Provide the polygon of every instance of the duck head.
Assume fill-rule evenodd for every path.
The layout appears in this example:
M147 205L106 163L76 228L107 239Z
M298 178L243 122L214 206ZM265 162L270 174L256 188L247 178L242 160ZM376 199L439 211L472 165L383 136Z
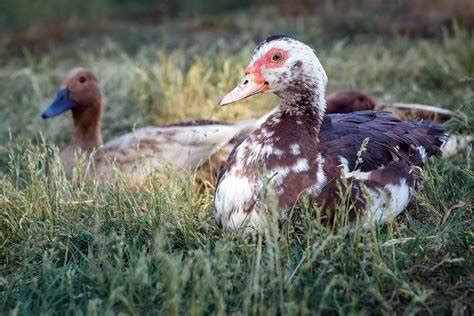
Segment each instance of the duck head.
M376 106L376 102L370 97L361 92L353 90L345 90L341 91L337 91L327 96L326 101L327 108L326 112L329 114L338 113L348 113L356 111L373 110Z
M304 103L304 99L317 99L323 113L325 108L324 95L327 82L327 76L320 62L314 52L312 48L301 42L287 36L279 35L274 35L261 42L255 49L249 65L245 69L245 75L238 86L221 99L220 105L225 105L259 93L272 92L281 97L287 105Z
M68 73L63 79L54 99L50 105L42 112L41 117L45 119L59 115L66 111L71 110L74 112L82 112L87 111L92 113L97 111L100 112L102 98L99 86L96 78L92 72L82 68L75 68Z
M68 73L62 81L55 98L49 106L43 111L41 115L44 119L56 116L66 111L71 110L74 124L74 132L71 144L89 152L93 150L98 146L102 144L101 130L102 102L102 97L98 82L93 73L83 68L75 68Z

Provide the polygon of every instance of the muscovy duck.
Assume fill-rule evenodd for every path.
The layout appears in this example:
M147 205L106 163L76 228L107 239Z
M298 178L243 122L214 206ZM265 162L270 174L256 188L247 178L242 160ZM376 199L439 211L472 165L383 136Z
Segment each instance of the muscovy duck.
M264 122L233 149L218 179L215 195L215 219L218 224L229 229L248 229L259 228L265 221L262 193L271 189L275 194L279 211L285 211L295 205L302 197L306 197L324 209L331 217L335 205L340 197L337 190L351 188L352 218L361 217L367 224L373 222L383 223L399 214L409 202L411 189L416 185L416 177L411 170L411 166L422 166L427 158L440 152L440 147L448 136L441 125L430 121L405 122L385 111L364 111L345 114L325 115L326 106L325 93L327 77L323 67L311 47L290 37L277 35L269 37L257 46L241 83L221 100L220 104L225 105L259 93L273 92L280 97L281 103L277 111L273 112Z

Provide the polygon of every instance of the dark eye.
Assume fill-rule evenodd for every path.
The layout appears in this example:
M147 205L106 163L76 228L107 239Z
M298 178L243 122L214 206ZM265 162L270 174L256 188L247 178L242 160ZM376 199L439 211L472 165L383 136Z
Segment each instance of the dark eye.
M273 62L277 62L281 61L281 60L283 57L281 52L276 52L272 55L271 59Z
M84 83L86 80L87 79L83 76L82 75L79 79L80 84L81 83Z

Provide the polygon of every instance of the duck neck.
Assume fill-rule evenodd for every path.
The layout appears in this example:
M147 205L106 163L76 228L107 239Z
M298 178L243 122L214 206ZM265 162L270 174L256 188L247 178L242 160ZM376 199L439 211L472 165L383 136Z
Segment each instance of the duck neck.
M100 103L94 106L87 106L83 108L73 109L72 113L74 124L74 132L71 145L75 147L78 147L87 152L91 152L102 144L101 128L102 106Z
M283 92L278 93L282 100L281 106L281 110L291 115L299 118L299 120L310 126L318 135L319 133L326 107L326 104L324 90L318 88L318 84L311 84L302 80Z

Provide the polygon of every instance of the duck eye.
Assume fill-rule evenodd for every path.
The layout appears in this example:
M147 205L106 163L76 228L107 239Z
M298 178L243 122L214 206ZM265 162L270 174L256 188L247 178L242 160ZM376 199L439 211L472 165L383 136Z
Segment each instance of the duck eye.
M275 62L279 62L283 57L281 52L277 52L273 54L271 58L272 61Z
M80 84L81 83L84 83L86 80L87 79L83 76L82 75L79 79Z

